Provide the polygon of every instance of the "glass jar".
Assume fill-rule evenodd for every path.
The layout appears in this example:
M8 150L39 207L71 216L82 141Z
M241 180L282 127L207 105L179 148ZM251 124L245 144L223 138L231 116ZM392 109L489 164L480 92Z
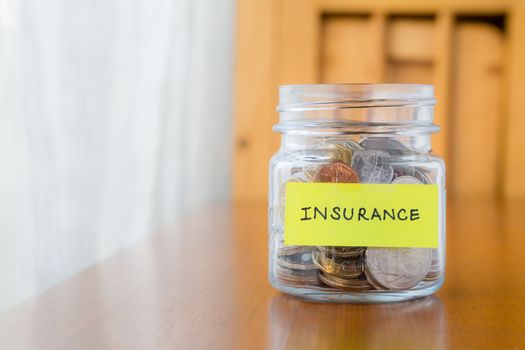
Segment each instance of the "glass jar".
M273 130L282 133L281 147L271 160L269 176L269 280L277 290L310 300L345 302L383 302L404 300L430 295L440 288L444 279L445 255L445 162L431 152L431 134L440 130L433 122L434 90L431 85L401 84L322 84L318 85L289 85L280 87L280 120Z

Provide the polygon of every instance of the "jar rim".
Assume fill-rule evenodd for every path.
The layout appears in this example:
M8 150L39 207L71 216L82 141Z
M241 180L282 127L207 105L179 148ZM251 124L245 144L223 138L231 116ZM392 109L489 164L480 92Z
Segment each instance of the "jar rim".
M280 113L279 123L273 127L276 132L310 134L314 133L325 134L371 133L384 134L421 134L437 132L439 128L433 124L433 112L435 103L433 86L424 84L355 84L318 84L286 85L280 86L280 104L277 109Z
M277 109L280 112L297 112L313 110L325 110L357 108L400 107L432 106L437 102L434 98L434 86L427 84L363 83L341 83L339 84L300 84L284 85L280 86L279 91L280 103Z

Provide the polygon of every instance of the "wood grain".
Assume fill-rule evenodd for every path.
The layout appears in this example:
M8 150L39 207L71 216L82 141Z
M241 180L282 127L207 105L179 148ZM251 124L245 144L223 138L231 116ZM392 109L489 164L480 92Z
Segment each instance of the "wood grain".
M376 43L382 43L382 16L376 16L374 21L368 16L326 16L323 22L321 60L321 82L326 83L376 82L382 82L382 76L383 56L380 50L381 46Z
M432 136L433 150L448 164L451 146L450 145L450 97L451 63L451 48L453 25L452 15L450 11L445 9L438 12L436 19L436 30L434 44L434 74L435 94L437 102L435 108L434 123L440 127L440 131Z
M261 203L240 202L235 205L218 206L189 216L179 224L73 277L38 297L29 300L0 315L0 349L7 349L338 349L525 349L525 255L523 249L525 242L524 201L458 200L448 202L447 271L445 285L436 295L412 301L392 304L320 304L302 301L277 292L267 283L267 257L266 206Z
M503 55L504 36L501 30L490 24L470 21L458 23L455 29L454 72L452 81L453 91L453 107L451 111L452 121L452 152L449 164L450 177L449 188L455 195L492 195L497 193L497 187L502 179L498 178L498 167L503 166L500 136L502 102L501 89L502 85Z
M507 52L506 69L506 79L507 86L505 99L508 103L508 107L504 110L508 113L504 124L505 139L506 143L504 144L506 157L504 172L504 192L507 197L525 197L525 182L522 174L525 173L525 137L523 137L525 126L525 104L523 96L523 85L525 78L525 2L517 1L513 11L509 15L509 43Z
M248 200L264 198L267 188L267 165L271 156L277 149L278 135L272 132L272 126L279 121L275 109L278 102L278 79L279 67L277 58L279 54L279 36L280 2L276 0L238 0L237 5L235 84L233 166L233 197L237 199Z

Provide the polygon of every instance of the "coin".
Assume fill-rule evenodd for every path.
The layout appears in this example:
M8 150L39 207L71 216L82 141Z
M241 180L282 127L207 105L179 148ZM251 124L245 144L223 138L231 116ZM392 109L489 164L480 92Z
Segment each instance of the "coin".
M321 281L325 284L334 288L354 290L369 290L374 288L365 278L364 280L358 279L347 279L341 278L331 275L325 273L320 271L318 276Z
M424 279L424 281L433 281L438 280L441 274L441 267L439 257L439 251L436 249L432 249L432 260L431 265L427 274Z
M336 247L325 246L321 247L316 247L325 253L329 253L334 255L335 256L346 258L355 257L361 257L366 249L363 247Z
M352 151L359 150L363 149L363 147L357 142L353 140L349 139L350 140L345 140L344 145L348 148L352 150Z
M361 151L356 151L352 159L352 166L357 172L362 183L390 183L393 177L394 173L393 167L385 163L384 160L390 155L384 151L366 150Z
M410 176L414 177L422 183L425 184L430 184L431 182L425 171L422 170L417 168L417 167L405 165L395 165L394 168L394 175L397 179L397 177L406 176Z
M312 166L305 166L307 165L300 167L292 167L291 172L292 178L300 179L302 183L303 182L312 182L317 171L318 167Z
M309 270L316 269L316 265L314 263L312 259L312 255L310 251L306 251L304 252L291 255L285 255L278 257L277 262L280 266L287 268L299 270Z
M307 253L310 254L312 250L312 247L306 246L285 246L278 249L278 256L283 256L299 254Z
M399 141L392 138L379 137L375 138L367 138L360 142L360 144L364 149L371 150L376 150L388 152L389 154L393 154L397 155L402 154L410 154L413 152Z
M337 156L334 158L347 164L351 164L352 154L353 153L352 149L348 148L344 145L340 144L336 144L335 146L337 151Z
M423 184L423 183L414 177L406 175L404 176L400 176L395 178L392 182L392 184Z
M305 182L305 180L301 178L296 176L297 177L292 177L282 184L280 188L279 201L279 213L282 224L285 220L286 202L286 184L290 182L291 183L296 183Z
M431 249L423 248L368 248L365 253L366 263L365 268L372 278L386 289L399 290L412 288L422 281L429 270L432 259Z
M426 281L434 281L438 280L441 274L440 272L428 272L426 276L425 276L423 280Z
M341 162L337 162L322 166L318 171L315 177L315 181L319 182L328 183L358 183L359 179L356 171L349 166Z
M368 281L374 288L375 289L380 290L384 290L385 288L378 282L377 282L369 272L366 268L365 270L365 275Z
M358 277L362 274L363 268L363 262L359 259L355 260L347 259L337 260L326 256L323 252L318 249L314 249L312 252L312 256L314 264L321 270L326 273L335 275L339 277L352 278Z
M319 283L318 275L316 270L303 271L299 270L291 269L282 267L278 265L275 271L276 273L276 277L283 282L288 284L301 285L315 285Z
M426 172L423 171L416 168L414 170L414 177L415 177L425 184L431 184L432 182Z

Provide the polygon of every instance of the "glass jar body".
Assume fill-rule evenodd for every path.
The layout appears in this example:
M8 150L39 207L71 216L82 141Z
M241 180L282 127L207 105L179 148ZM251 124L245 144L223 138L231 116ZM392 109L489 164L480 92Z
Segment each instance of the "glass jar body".
M269 280L277 290L303 298L318 301L351 302L382 302L406 300L432 294L443 284L445 269L445 166L443 160L431 153L430 134L426 133L412 135L380 132L376 134L374 124L355 133L329 134L324 133L283 134L280 149L270 162L269 185ZM357 182L361 184L398 184L437 185L437 237L437 247L428 248L363 246L347 246L285 245L284 241L286 214L286 184L292 182L311 183L340 181L323 178L323 170L332 166L348 170L357 179L341 182Z

